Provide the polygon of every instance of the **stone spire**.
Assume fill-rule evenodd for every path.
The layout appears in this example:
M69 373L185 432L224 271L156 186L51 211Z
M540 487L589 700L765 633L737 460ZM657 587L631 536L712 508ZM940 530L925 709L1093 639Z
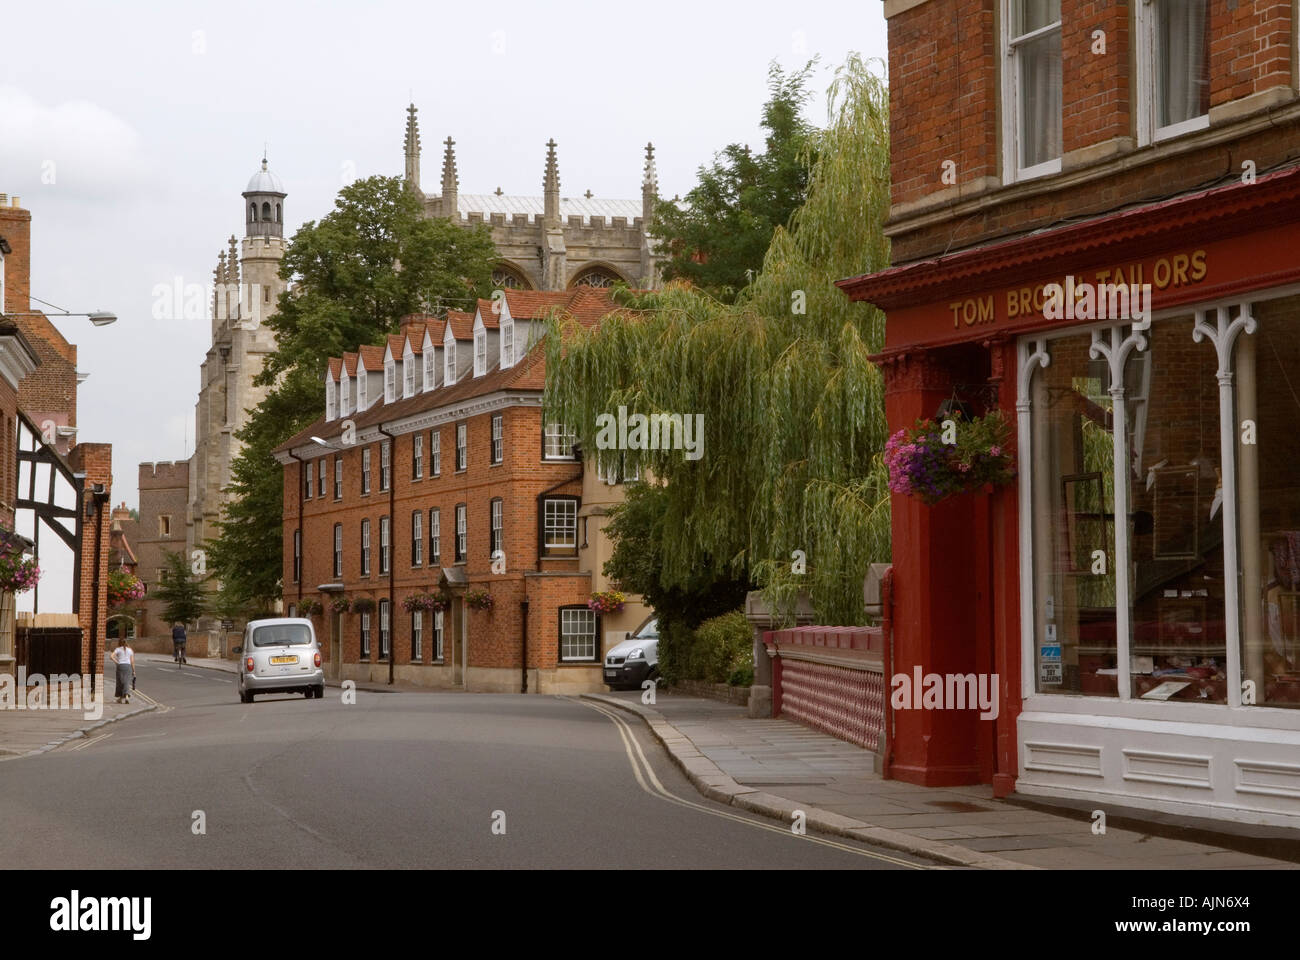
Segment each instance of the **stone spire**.
M240 283L238 248L236 237L232 234L229 240L229 254L227 260L227 282L236 286Z
M220 317L222 298L222 288L225 281L225 254L223 250L219 255L216 267L213 272L213 290L212 315L214 330Z
M417 109L412 102L408 107L408 116L405 135L405 180L409 189L418 194L420 190L420 140L416 115Z
M559 203L560 199L560 185L555 141L552 137L547 144L547 154L544 181L544 215L546 223L556 225L560 223Z
M647 143L645 150L646 158L643 174L642 192L643 206L643 223L648 225L652 217L654 204L657 197L657 171L654 158L654 148L652 143Z
M444 142L445 147L442 170L441 187L441 211L442 216L458 221L458 179L454 148L455 142L449 135Z

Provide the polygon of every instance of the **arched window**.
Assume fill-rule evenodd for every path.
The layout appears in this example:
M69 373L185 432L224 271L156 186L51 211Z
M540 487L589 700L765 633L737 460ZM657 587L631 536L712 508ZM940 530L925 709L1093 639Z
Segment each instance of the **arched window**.
M282 215L281 206L278 202L275 206L275 217L277 223L282 223Z
M611 287L616 283L621 282L621 278L611 270L599 266L589 268L580 272L571 283L572 287L585 286L603 288Z
M249 222L253 222L257 220L257 210L255 202L254 204L250 204Z
M495 289L529 289L530 285L521 273L511 266L503 264L498 264L493 268L491 276L492 284Z
M262 207L262 220L267 221L271 221L271 210L269 202L263 202Z

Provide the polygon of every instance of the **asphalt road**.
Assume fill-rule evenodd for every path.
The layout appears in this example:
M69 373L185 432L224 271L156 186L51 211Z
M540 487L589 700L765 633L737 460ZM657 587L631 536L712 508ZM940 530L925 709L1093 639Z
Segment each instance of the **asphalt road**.
M55 751L0 764L0 867L109 868L729 868L914 869L932 866L914 857L830 837L796 836L788 826L703 799L682 776L638 720L565 697L442 693L356 693L356 704L344 704L338 688L329 687L323 700L268 694L249 706L239 703L230 674L140 661L138 690L161 705L157 711L108 726Z

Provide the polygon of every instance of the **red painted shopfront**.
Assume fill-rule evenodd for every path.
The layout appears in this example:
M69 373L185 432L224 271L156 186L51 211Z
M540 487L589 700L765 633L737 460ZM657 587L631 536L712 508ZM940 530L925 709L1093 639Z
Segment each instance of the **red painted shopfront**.
M1300 514L1294 483L1280 488L1268 470L1280 456L1300 463L1300 445L1272 404L1300 426L1300 368L1287 353L1300 332L1300 169L1291 169L842 281L845 294L886 311L886 345L879 356L891 432L934 414L954 396L979 413L998 407L1015 426L1022 464L1017 482L990 492L962 495L933 506L896 494L892 504L895 673L997 674L999 697L997 719L983 720L975 710L896 709L890 774L927 786L991 782L998 796L1017 791L1083 798L1111 797L1149 807L1289 824L1300 823L1300 714L1287 699L1291 674L1300 677L1286 602L1300 588L1269 562ZM1119 575L1099 584L1058 566L1064 537L1095 537ZM1239 419L1256 403L1271 446L1247 450L1219 410ZM1059 630L1067 651L1062 680L1038 660L1039 644ZM1057 319L1043 288L1067 284L1082 297ZM1145 313L1136 297L1125 311L1104 284L1151 288ZM1270 647L1266 621L1282 597L1283 612ZM1097 495L1095 515L1079 509L1085 490ZM1178 691L1159 700L1161 683Z

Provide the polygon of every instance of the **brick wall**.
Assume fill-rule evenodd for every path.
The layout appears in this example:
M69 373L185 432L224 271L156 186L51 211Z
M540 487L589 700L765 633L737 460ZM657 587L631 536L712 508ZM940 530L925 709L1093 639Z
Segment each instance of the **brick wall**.
M578 573L578 558L538 561L538 496L544 491L577 497L581 494L581 465L571 461L544 462L540 411L534 406L513 406L497 411L503 416L503 464L490 463L491 412L467 418L467 469L456 472L456 423L441 424L441 472L430 476L430 429L423 430L423 477L412 479L412 434L397 435L394 442L395 519L391 547L395 590L393 641L397 665L411 663L411 617L400 605L408 594L438 591L442 568L455 566L455 505L467 506L467 557L462 565L469 586L489 588L495 601L492 611L468 610L468 666L498 668L518 667L522 638L521 601L528 598L530 666L554 667L558 652L558 605L585 602L591 591L590 576ZM313 479L311 499L303 500L303 569L301 597L329 603L316 587L337 581L333 574L333 528L342 523L344 596L368 596L377 602L389 596L389 575L379 573L380 518L389 513L389 492L380 488L380 442L371 442L306 460ZM286 608L301 596L293 577L293 542L302 483L299 464L294 461L284 469L284 576ZM501 499L506 573L492 574L490 552L490 509L494 498ZM357 663L360 652L360 616L351 612L343 616L343 662ZM371 521L371 559L369 576L360 574L361 520ZM441 550L439 563L431 563L429 511L440 510ZM421 512L422 559L418 566L412 563L412 512ZM371 449L371 485L369 494L361 494L362 449ZM344 458L343 497L333 500L334 457ZM424 663L433 656L434 642L431 615L424 619ZM379 661L378 609L372 615L371 662ZM456 623L452 613L446 617L446 658L449 662ZM330 612L316 619L326 657ZM326 492L319 496L320 461L326 462Z
M149 596L160 584L158 571L166 566L165 552L186 553L186 523L189 483L189 465L187 461L173 462L143 463L138 466L139 500L139 519L135 538L132 542L138 562L137 574L147 585L146 599L138 606L145 611L142 623L137 624L137 634L142 637L170 637L170 624L164 621L160 602ZM164 532L163 517L168 518L169 528Z
M30 244L31 215L29 211L12 205L17 198L11 198L9 203L0 203L0 234L11 246L11 253L5 256L5 277L4 302L0 304L0 312L7 314L26 312L29 308L31 255Z
M901 264L1075 218L1098 215L1132 203L1148 202L1239 174L1246 159L1261 171L1295 158L1300 150L1300 110L1289 87L1294 87L1294 6L1290 0L1230 3L1211 0L1209 22L1210 130L1139 146L1135 65L1134 3L1123 0L1062 0L1063 173L1007 185L1002 168L1001 71L1008 67L997 25L1000 5L996 0L928 0L889 19L892 200L890 233L894 263ZM955 160L957 185L943 182L943 160ZM1277 101L1240 104L1241 99L1275 90ZM1254 123L1249 117L1264 109L1274 112L1269 123ZM1105 54L1094 52L1094 32L1105 33ZM933 215L960 198L963 206L945 217Z
M110 525L112 470L112 444L84 443L73 448L68 459L73 471L85 474L86 501L94 484L102 483L109 498L104 501L102 515L87 520L84 527L78 602L78 617L83 633L82 662L94 667L95 673L102 672L101 662L104 650L107 616L106 604L108 561L110 550ZM95 551L95 523L102 523L99 553ZM94 589L97 566L99 581L99 595L96 601ZM92 625L98 628L94 635L94 652L92 664ZM79 504L84 513L85 503Z

